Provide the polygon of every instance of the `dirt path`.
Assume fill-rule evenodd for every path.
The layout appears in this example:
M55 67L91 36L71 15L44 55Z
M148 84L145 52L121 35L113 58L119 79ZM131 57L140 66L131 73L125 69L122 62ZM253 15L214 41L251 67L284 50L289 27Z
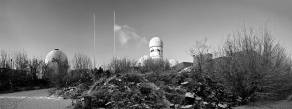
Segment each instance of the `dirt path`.
M12 93L4 94L0 94L0 109L63 109L71 104L71 100L65 100L61 98L53 97L49 97L48 90L50 89L43 89L39 90L25 91Z
M258 104L254 106L249 105L248 107L248 105L244 106L242 106L234 108L235 109L292 109L292 101L288 101L284 100L282 101L281 101L270 103Z

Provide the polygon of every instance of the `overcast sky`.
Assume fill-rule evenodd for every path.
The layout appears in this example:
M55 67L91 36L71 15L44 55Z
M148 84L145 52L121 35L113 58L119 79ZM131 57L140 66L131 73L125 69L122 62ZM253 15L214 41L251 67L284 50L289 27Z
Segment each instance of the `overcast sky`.
M241 28L243 24L257 28L265 26L271 31L274 38L287 48L290 55L292 52L292 0L0 0L0 48L10 52L22 50L25 50L30 57L38 57L44 59L47 53L55 48L59 48L67 54L70 60L75 53L83 53L91 57L95 54L97 65L107 64L113 58L113 35L115 29L117 39L116 41L117 49L116 53L118 57L127 57L135 59L148 54L148 42L152 36L159 36L164 42L164 57L170 59L176 59L180 61L192 61L192 57L187 53L188 49L194 45L197 40L202 40L207 37L209 45L213 48L221 46L229 34ZM96 51L93 47L93 12L96 16ZM114 30L113 14L115 10L116 16L116 24Z

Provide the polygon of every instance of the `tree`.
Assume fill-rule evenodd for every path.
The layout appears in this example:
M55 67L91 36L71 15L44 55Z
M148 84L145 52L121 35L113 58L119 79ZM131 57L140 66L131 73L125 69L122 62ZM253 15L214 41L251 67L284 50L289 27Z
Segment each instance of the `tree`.
M204 41L196 41L195 46L194 46L191 48L189 50L190 55L193 57L193 66L195 70L201 73L203 72L206 73L212 73L213 71L212 64L213 64L212 60L213 56L213 54L209 53L209 48L210 48L207 44L207 39L202 40Z
M1 59L0 64L0 68L9 68L13 66L10 66L10 62L11 63L9 59L9 57L6 51L2 50L1 49L0 56L0 61Z
M33 74L33 79L36 80L37 78L37 74L41 73L42 65L45 63L43 61L36 58L34 58L29 61L29 66L32 76Z
M120 73L125 73L133 70L133 69L135 65L135 61L132 60L127 58L120 58L122 59L117 58L113 58L113 59L108 66L107 66L109 70L113 73L119 74Z
M247 102L262 98L277 98L282 97L283 94L287 94L288 89L291 91L291 59L287 56L285 52L285 48L281 47L279 43L277 43L271 38L271 34L267 31L263 31L257 32L251 28L244 28L238 32L233 34L231 38L226 41L221 58L218 58L216 64L216 74L219 80L222 81L227 88Z
M92 67L92 63L89 57L83 54L77 53L79 54L75 54L72 60L73 64L73 68L76 69L91 69Z
M14 61L16 68L16 69L21 70L26 70L24 69L28 68L28 58L26 52L17 52L15 55Z

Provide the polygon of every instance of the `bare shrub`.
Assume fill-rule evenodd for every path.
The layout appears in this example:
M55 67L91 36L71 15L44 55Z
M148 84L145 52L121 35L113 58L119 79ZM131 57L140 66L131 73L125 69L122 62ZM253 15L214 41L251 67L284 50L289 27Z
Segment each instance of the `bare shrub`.
M78 53L79 54L75 54L72 60L73 68L76 69L91 69L92 67L92 63L89 57L86 55Z
M10 62L9 56L7 52L3 50L1 50L0 55L0 61L1 59L0 64L0 68L11 68L12 67L11 64L11 60Z
M207 39L206 39L202 41L196 41L195 45L191 48L189 50L190 55L193 57L193 67L196 72L203 73L203 74L212 73L213 71L212 64L213 64L212 60L213 56L213 54L209 53L209 48L210 48L207 44Z
M34 58L30 60L28 64L29 68L30 68L30 72L32 75L34 80L38 79L38 75L40 74L42 69L42 65L44 65L44 62L42 60L35 58Z
M280 98L285 93L291 89L291 73L291 61L286 54L284 48L280 46L280 44L275 42L271 37L271 33L267 31L257 32L251 28L243 28L240 32L234 33L232 37L227 40L224 47L222 51L224 55L220 58L216 58L216 77L221 81L234 93L238 95L247 102L259 99L267 98L272 99Z
M130 71L134 70L134 65L135 67L136 62L132 60L127 58L123 58L119 59L117 58L113 58L113 59L108 66L108 68L111 72L116 74L129 72Z
M14 62L16 69L21 70L26 70L24 69L28 68L28 61L29 63L28 58L26 52L22 51L23 52L17 52L15 55Z
M163 71L170 70L170 65L169 61L165 59L166 60L160 59L150 59L152 58L148 59L144 61L144 65L139 67L140 71L145 73L146 72L154 72L158 73Z

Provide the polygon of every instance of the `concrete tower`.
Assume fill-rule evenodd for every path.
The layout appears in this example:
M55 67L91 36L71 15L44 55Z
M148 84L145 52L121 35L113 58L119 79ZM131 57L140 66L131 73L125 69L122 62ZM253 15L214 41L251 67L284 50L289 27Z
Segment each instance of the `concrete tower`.
M150 53L150 57L153 59L162 59L163 57L163 44L162 40L158 37L154 37L150 40L149 45Z

